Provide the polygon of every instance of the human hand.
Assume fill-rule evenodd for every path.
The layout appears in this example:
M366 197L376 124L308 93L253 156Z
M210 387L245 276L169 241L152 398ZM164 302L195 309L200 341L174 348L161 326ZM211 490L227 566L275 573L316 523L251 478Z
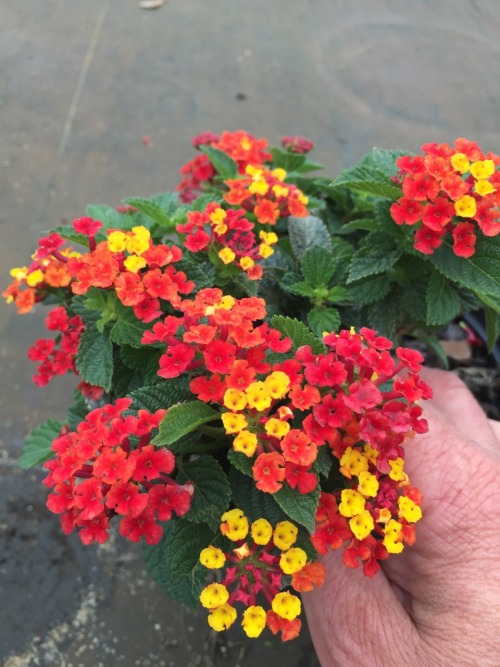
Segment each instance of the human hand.
M323 667L451 667L499 667L500 658L500 424L489 420L463 383L454 374L425 368L421 376L433 388L434 399L425 402L424 415L429 423L429 433L417 436L406 450L405 467L413 484L422 491L424 516L417 526L417 540L415 545L381 563L382 571L369 580L360 570L349 569L343 565L341 551L329 552L323 561L327 569L327 577L323 586L303 596L309 627L318 656Z

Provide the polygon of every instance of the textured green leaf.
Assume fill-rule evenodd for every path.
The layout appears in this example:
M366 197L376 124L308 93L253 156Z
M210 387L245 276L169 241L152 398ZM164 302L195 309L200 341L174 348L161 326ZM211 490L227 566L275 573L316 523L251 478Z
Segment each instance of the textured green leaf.
M334 273L335 269L335 263L331 253L325 248L318 246L313 246L305 251L301 258L300 263L302 273L307 283L314 287L327 285Z
M328 289L327 300L331 303L349 302L353 300L349 289L341 286L334 286Z
M185 518L196 523L208 523L213 529L217 531L221 516L229 507L231 492L228 478L220 465L214 457L209 455L203 455L193 461L184 463L176 481L182 484L191 481L195 489L191 507Z
M315 246L320 246L326 249L330 249L332 243L330 234L326 226L318 217L310 216L299 218L290 215L288 222L288 231L290 243L295 256L300 259L308 248Z
M116 315L117 320L112 327L109 334L112 341L119 345L127 345L138 348L141 347L141 342L143 334L152 327L152 323L146 323L138 319L134 314L132 309L119 304Z
M336 309L330 308L314 308L308 312L308 323L313 332L320 338L322 338L325 331L326 332L330 333L333 332L338 331L341 321L340 315Z
M393 289L384 300L378 302L371 306L368 312L369 321L367 325L376 330L379 334L391 339L394 337L396 330L398 326L408 324L401 321L401 312L402 308L400 294L397 289Z
M371 234L366 238L365 243L354 255L351 261L347 283L352 283L368 276L382 273L391 268L402 254L402 248L397 246L391 237L385 234Z
M59 436L64 422L57 420L50 419L34 429L26 436L24 445L19 460L20 468L27 469L42 463L55 456L51 449L52 441Z
M313 353L318 354L325 351L325 346L303 322L285 316L277 315L272 317L271 326L281 332L284 336L289 337L292 341L292 347L295 350L305 345L310 345Z
M331 469L333 464L333 459L331 451L329 447L318 447L318 454L316 459L313 465L313 470L324 477L328 478Z
M169 215L161 205L160 203L151 199L135 197L124 200L127 204L133 206L145 215L158 224L163 228L167 230L172 229L173 231L174 226Z
M389 150L381 149L374 147L372 151L361 159L360 163L368 167L374 167L380 170L389 178L397 174L398 170L396 163L396 158L410 154L406 151L398 150Z
M186 205L182 204L179 199L179 192L166 191L166 192L157 194L152 197L151 196L151 200L160 205L163 210L170 216L174 214L179 208L186 208Z
M95 326L89 326L83 331L80 341L76 358L76 367L83 380L90 384L102 387L107 391L110 389L113 372L113 346L109 337L99 332Z
M201 145L199 148L208 158L219 175L223 180L234 178L238 176L238 167L236 162L228 155L222 151L212 146L206 145Z
M86 215L94 219L102 222L104 229L113 228L118 228L123 229L123 223L124 217L114 208L108 205L97 205L91 204L86 207Z
M253 477L252 468L253 464L253 460L244 454L240 452L235 451L234 449L230 449L227 455L228 459L235 468L243 474L248 476Z
M291 520L305 527L311 535L315 530L315 518L320 496L320 492L319 485L312 493L301 495L297 489L292 489L285 483L280 490L272 495L274 499Z
M91 402L82 395L80 391L75 391L73 394L74 402L72 406L68 409L66 421L71 431L76 431L79 423L84 420L87 415L93 408Z
M142 387L132 392L129 397L133 399L131 408L135 410L144 409L154 412L160 409L167 409L190 397L191 395L187 386L181 382L164 382L157 385Z
M194 430L199 426L203 424L220 418L220 413L212 408L207 404L201 401L196 400L172 406L160 424L160 429L159 433L152 442L156 445L169 445L173 443L178 439Z
M431 275L426 296L427 312L427 324L432 325L446 324L454 319L459 313L461 309L460 299L456 291L450 284L449 280L444 276L435 270Z
M183 577L173 576L168 563L168 549L172 530L177 522L169 521L165 528L161 541L154 545L143 544L143 554L145 563L153 578L162 590L174 601L185 605L189 608L195 610L199 608L199 596L204 585L206 577L206 570L200 564L194 565L190 574Z
M305 282L297 282L286 286L282 284L283 289L287 292L301 296L311 298L315 296L315 291L313 287L309 283Z
M175 524L166 543L164 552L166 562L173 577L186 578L195 583L197 574L200 570L199 556L201 551L211 543L215 537L215 532L210 529L206 524L193 523L184 519L176 519Z
M500 314L490 307L486 305L485 310L485 323L487 335L487 348L490 353L500 337Z
M188 279L195 282L197 290L213 287L216 274L215 268L210 262L198 263L187 257L183 257L180 261L175 264L177 270L183 271L187 275Z
M232 467L229 472L229 480L231 485L233 501L236 506L244 512L251 523L261 517L266 518L273 526L280 521L286 520L287 516L274 500L273 495L259 491L256 487L253 479Z
M120 356L124 364L130 368L136 370L140 370L154 366L157 370L159 367L159 358L163 352L150 345L144 346L138 348L126 345L122 345L120 348Z
M324 169L325 167L324 165L318 162L311 160L307 159L300 167L296 167L294 171L295 171L301 174ZM302 185L297 184L294 178L294 183L296 183L300 189L304 191ZM310 181L312 185L315 181ZM306 179L300 179L303 181Z
M398 199L401 195L401 189L394 184L382 169L358 164L353 167L343 170L333 182L331 186L338 187L343 187L392 200Z
M281 168L288 172L298 171L306 162L306 156L303 154L299 154L282 150L278 148L271 148L271 152L273 160L273 164L274 168Z
M500 299L500 240L497 236L493 238L477 238L474 256L467 258L455 256L449 240L445 240L441 246L433 254L428 256L429 261L443 274L451 280L471 290L480 292L489 297Z
M101 316L101 312L99 311L90 310L85 306L84 301L85 297L81 296L73 296L71 303L71 313L75 315L79 315L87 326L94 325L98 322Z
M359 306L370 304L385 298L389 291L390 287L390 280L386 274L382 274L380 275L370 276L365 279L358 281L349 285L349 291L353 301Z

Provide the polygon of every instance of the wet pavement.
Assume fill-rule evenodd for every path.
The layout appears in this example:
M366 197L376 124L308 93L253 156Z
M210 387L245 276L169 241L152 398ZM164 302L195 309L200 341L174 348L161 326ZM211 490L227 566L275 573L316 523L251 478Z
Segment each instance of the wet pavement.
M500 130L497 113L500 103L500 15L493 0L402 3L395 0L361 0L353 4L332 0L254 0L251 4L229 0L170 0L158 11L139 10L137 0L87 0L76 4L66 0L20 0L0 6L0 255L4 286L8 281L8 268L26 263L41 230L83 214L86 203L118 204L125 196L146 196L175 187L179 166L191 157L190 139L199 132L244 129L277 143L283 134L303 134L318 144L314 156L333 176L340 167L349 165L373 146L416 149L425 141L451 141L456 135L476 139L484 148L500 152ZM207 631L205 618L185 612L168 601L146 576L139 548L116 539L101 547L82 547L76 538L63 537L57 519L46 510L40 471L20 471L15 463L25 434L43 419L64 417L72 381L60 378L41 391L29 382L34 369L26 357L26 349L42 331L43 309L22 318L2 303L0 314L0 664L9 667L167 666L285 664L289 667L318 667L307 636L299 644L248 643L235 633L226 644ZM144 134L152 138L149 148L142 143Z

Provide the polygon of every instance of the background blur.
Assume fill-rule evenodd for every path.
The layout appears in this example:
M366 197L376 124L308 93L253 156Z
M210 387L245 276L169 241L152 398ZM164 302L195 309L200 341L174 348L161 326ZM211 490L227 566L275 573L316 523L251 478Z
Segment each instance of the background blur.
M416 150L426 141L452 141L457 135L475 139L486 150L500 151L500 16L495 0L422 0L412 3L389 0L252 0L169 0L158 11L141 11L136 0L20 0L0 5L0 283L6 287L10 267L25 264L36 246L40 231L82 215L87 203L118 205L124 196L147 196L176 187L179 167L193 155L190 140L198 132L244 129L277 145L282 134L302 134L317 144L313 158L325 164L331 177L375 146ZM43 330L44 309L23 317L1 302L0 317L0 663L6 667L105 667L117 665L147 667L248 666L256 663L305 667L318 665L307 636L293 645L257 642L249 647L236 632L227 643L215 643L204 618L186 614L166 600L145 575L139 548L115 540L102 547L85 547L61 535L58 519L47 512L40 471L18 471L16 461L25 434L42 420L64 416L74 383L60 378L41 391L30 383L35 366L26 359L26 349Z

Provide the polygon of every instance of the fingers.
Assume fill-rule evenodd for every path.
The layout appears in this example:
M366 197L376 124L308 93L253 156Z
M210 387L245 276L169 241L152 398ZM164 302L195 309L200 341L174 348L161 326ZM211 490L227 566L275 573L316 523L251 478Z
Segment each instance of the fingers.
M420 374L422 378L433 390L433 399L423 402L424 414L430 405L450 427L468 439L472 440L480 447L484 448L496 457L500 457L500 449L499 430L492 426L481 407L464 383L453 373L436 369L423 368Z
M381 571L372 579L367 578L360 569L353 570L346 567L342 562L341 552L330 552L322 559L329 576L322 587L302 596L310 630L318 657L323 667L350 667L354 665L369 665L375 667L409 664L407 655L417 654L418 634L396 593Z

